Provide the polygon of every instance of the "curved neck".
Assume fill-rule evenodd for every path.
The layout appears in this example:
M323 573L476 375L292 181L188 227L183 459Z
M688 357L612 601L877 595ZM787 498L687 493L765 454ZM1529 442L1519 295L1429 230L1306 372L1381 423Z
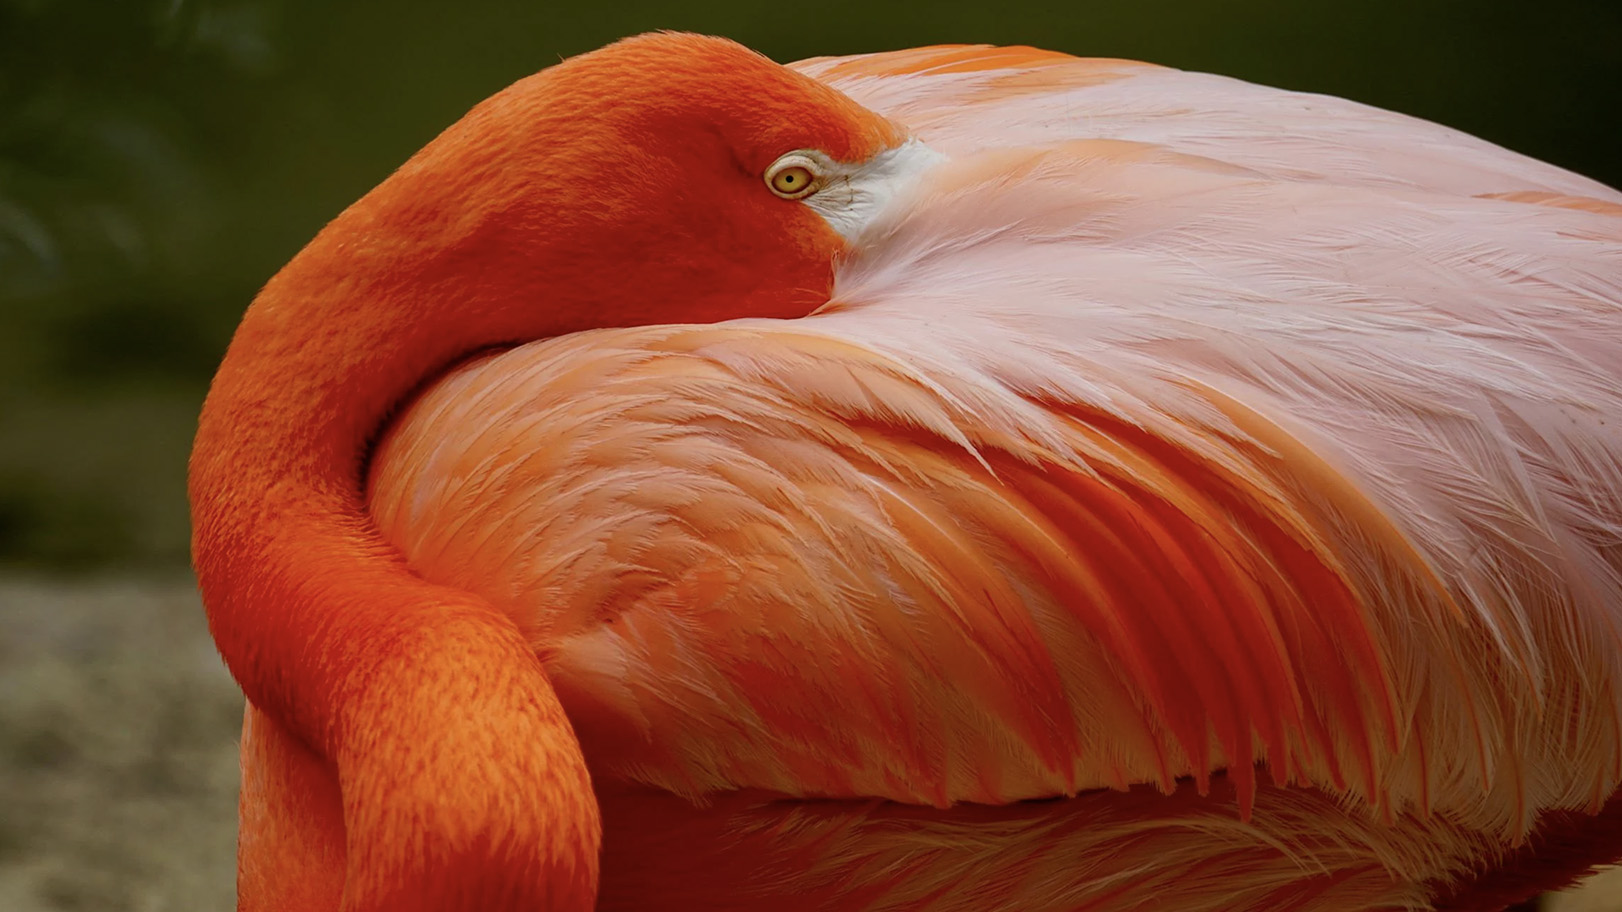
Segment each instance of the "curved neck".
M366 450L393 407L450 363L487 345L578 329L565 315L582 310L537 300L522 308L510 307L511 297L541 298L537 277L568 272L567 263L505 237L487 213L444 219L445 195L460 192L454 183L421 179L409 163L394 179L341 215L265 287L244 316L204 403L190 467L194 562L216 644L249 698L329 757L340 746L343 694L377 662L383 644L398 632L417 630L454 605L509 627L508 620L469 594L442 589L417 578L377 533L365 509L362 472ZM410 192L385 192L402 181Z
M413 323L368 321L364 306L313 306L278 276L254 304L237 333L204 404L190 469L194 562L217 645L249 698L327 755L337 748L333 694L365 664L359 650L389 629L413 623L413 605L427 609L466 597L441 591L414 577L374 530L365 511L361 474L365 448L389 409L438 365L457 356L467 341L413 330Z
M361 479L365 449L392 407L440 367L488 341L470 329L427 320L423 295L400 294L400 283L421 280L421 260L410 262L411 249L358 254L329 239L303 254L257 298L234 338L203 408L190 469L194 562L216 645L251 702L332 768L341 794L348 858L345 909L441 909L450 897L477 898L477 908L583 910L594 904L600 824L579 744L539 661L509 618L470 594L436 586L415 576L375 529L366 510ZM392 319L378 320L366 303L387 300ZM470 837L484 852L468 852Z

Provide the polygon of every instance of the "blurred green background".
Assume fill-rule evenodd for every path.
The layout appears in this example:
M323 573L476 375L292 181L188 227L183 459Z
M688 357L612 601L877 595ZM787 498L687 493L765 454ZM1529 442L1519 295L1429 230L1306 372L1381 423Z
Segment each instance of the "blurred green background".
M179 568L186 558L184 463L197 404L237 317L258 286L327 220L478 99L549 63L643 29L674 28L726 34L782 60L944 42L1030 43L1086 55L1125 56L1343 96L1441 121L1614 184L1622 183L1622 4L1613 0L1360 0L1320 4L1293 0L1154 0L1050 3L1027 0L939 0L906 9L860 0L815 2L603 0L591 3L412 0L384 4L314 0L0 0L0 567L81 573L88 568Z

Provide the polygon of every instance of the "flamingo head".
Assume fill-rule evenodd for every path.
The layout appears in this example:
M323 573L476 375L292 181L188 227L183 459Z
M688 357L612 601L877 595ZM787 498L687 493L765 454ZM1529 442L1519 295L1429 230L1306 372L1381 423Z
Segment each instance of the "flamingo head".
M938 157L890 122L835 91L725 39L664 33L636 37L572 59L520 81L476 107L337 220L271 284L321 288L331 308L388 302L388 319L466 349L602 326L804 315L828 299L835 264L884 201Z
M231 470L248 448L263 452L279 473L356 475L363 448L393 408L424 382L473 352L599 327L804 316L828 301L836 265L885 203L941 158L890 121L822 84L726 39L662 32L629 39L542 70L483 101L327 226L269 282L245 315L217 376L200 430L193 474L219 453L221 485L241 486ZM262 442L241 436L249 426L266 430ZM194 476L194 498L206 482Z

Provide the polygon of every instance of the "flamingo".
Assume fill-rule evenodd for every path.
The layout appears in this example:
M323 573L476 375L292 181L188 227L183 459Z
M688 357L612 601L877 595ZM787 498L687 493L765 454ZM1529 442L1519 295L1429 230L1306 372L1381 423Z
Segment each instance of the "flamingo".
M243 729L239 897L242 910L934 910L1498 910L1622 851L1622 193L1440 126L1343 101L1143 64L1019 48L937 47L779 65L724 39L669 33L636 37L560 63L485 100L329 225L258 294L236 332L203 408L190 468L195 565L214 640L249 701Z

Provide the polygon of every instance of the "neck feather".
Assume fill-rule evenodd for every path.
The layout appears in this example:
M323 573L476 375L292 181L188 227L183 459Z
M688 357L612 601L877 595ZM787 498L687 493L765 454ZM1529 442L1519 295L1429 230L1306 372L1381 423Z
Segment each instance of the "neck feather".
M599 825L579 744L539 662L510 619L475 596L424 582L378 534L364 506L362 475L367 445L396 403L450 361L492 340L460 326L433 325L423 295L434 294L434 283L409 284L425 262L409 244L372 252L347 249L330 231L267 286L240 326L204 406L190 470L195 566L216 644L250 701L328 763L341 791L348 853L345 909L429 909L440 895L480 898L478 908L588 909L594 903ZM391 319L376 318L386 303Z

